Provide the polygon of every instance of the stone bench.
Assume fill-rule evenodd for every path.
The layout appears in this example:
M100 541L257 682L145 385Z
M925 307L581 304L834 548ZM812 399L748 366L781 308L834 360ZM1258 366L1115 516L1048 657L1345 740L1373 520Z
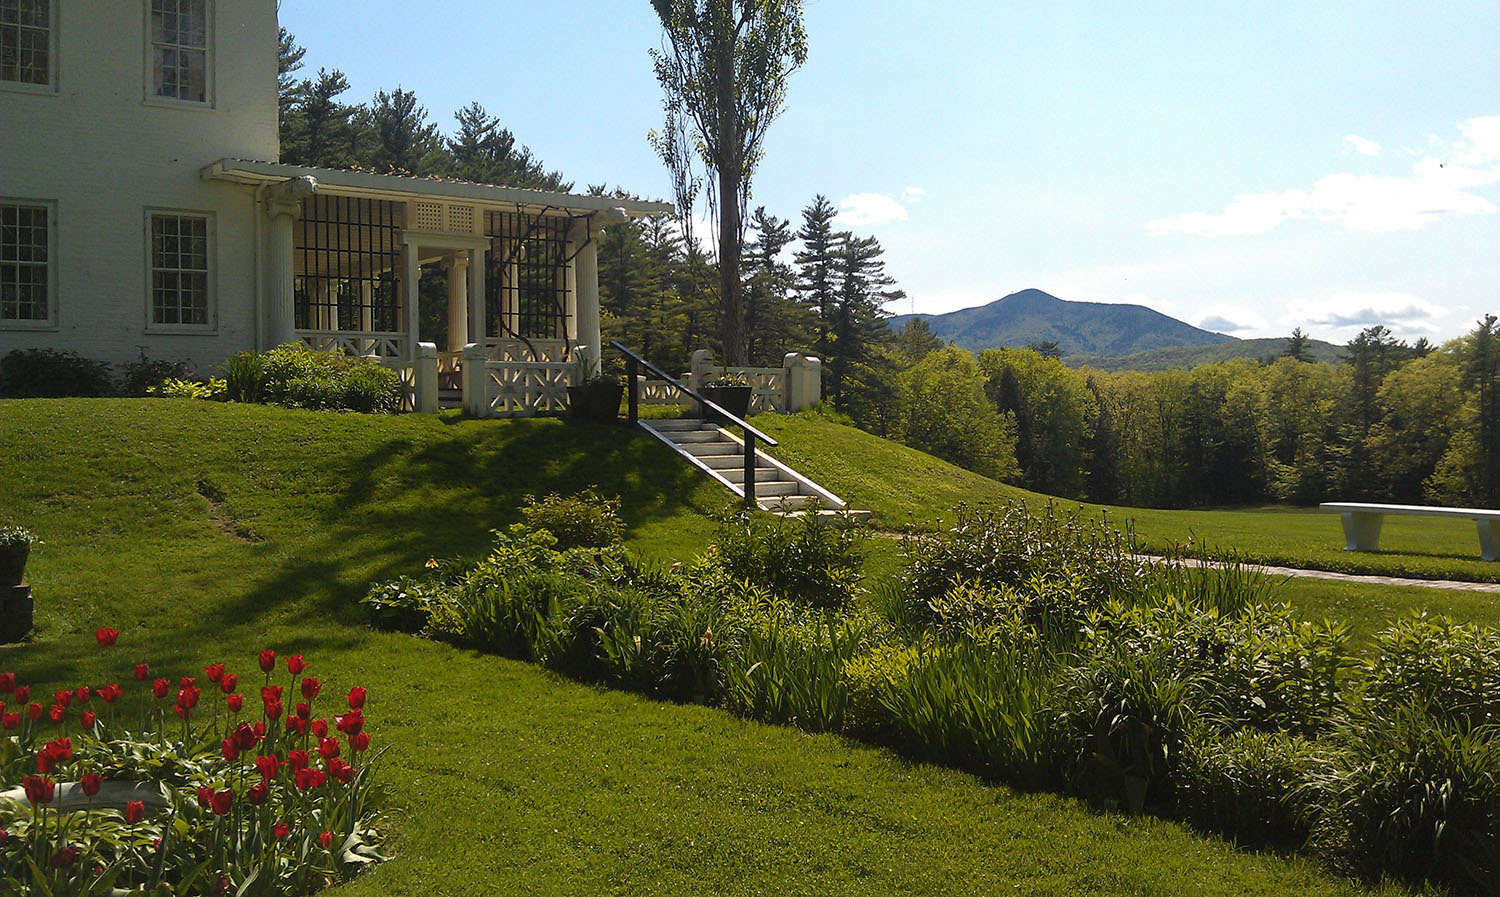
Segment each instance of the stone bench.
M1457 517L1473 519L1477 526L1482 558L1487 561L1500 560L1500 510L1361 503L1321 503L1320 510L1340 513L1346 540L1346 551L1379 551L1379 537L1383 516L1394 515Z

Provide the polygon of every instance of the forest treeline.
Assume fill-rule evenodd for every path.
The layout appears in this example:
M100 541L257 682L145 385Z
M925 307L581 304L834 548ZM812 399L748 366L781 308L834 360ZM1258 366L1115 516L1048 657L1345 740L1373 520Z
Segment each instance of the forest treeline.
M905 296L885 270L879 240L837 227L837 208L820 194L808 203L795 223L758 206L749 214L740 280L750 363L775 366L787 351L811 352L824 360L824 399L860 427L1002 480L1051 495L1138 506L1199 507L1276 501L1304 504L1328 499L1455 503L1500 507L1500 338L1492 315L1466 336L1437 347L1399 342L1383 327L1371 327L1350 342L1338 364L1308 361L1300 332L1294 333L1287 356L1273 360L1239 360L1150 373L1068 369L1051 346L990 349L974 355L940 341L919 319L897 334L884 322L886 304ZM281 61L282 162L429 175L548 190L572 189L476 102L457 112L453 134L445 136L409 90L380 91L367 103L344 102L349 83L338 70L296 79L304 51L283 31ZM717 267L702 243L671 215L606 229L598 247L604 339L619 339L668 370L685 370L692 351L707 347L721 357ZM425 270L421 284L423 339L441 339L445 327L443 273Z

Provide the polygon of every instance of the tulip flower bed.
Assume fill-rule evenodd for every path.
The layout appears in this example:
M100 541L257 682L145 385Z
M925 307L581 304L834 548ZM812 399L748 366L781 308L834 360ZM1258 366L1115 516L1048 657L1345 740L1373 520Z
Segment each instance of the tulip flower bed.
M365 688L354 686L336 700L300 654L279 659L269 648L243 676L216 662L205 666L202 677L158 677L147 663L137 663L122 682L37 694L13 672L0 672L0 893L49 895L182 894L288 895L312 893L379 859L371 827L371 741L364 720ZM95 633L101 649L114 649L120 633L105 627Z

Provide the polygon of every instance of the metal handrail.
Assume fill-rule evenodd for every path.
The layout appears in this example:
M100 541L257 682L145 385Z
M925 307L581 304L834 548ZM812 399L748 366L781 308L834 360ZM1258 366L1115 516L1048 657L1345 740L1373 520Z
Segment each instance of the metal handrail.
M611 341L610 346L657 375L685 394L717 412L732 424L740 427L747 433L771 446L780 445L776 440L755 428L746 421L687 386L679 380L643 358L618 341ZM636 410L632 406L630 420L633 424L637 418ZM632 390L634 386L632 375Z
M611 347L623 353L627 360L628 398L628 420L633 426L638 420L638 366L642 366L661 377L681 392L698 401L702 407L714 410L729 424L739 426L744 433L742 495L745 505L750 508L756 507L755 490L756 440L759 439L771 446L779 445L777 441L752 426L748 422L690 388L674 377L640 356L618 341L611 341Z

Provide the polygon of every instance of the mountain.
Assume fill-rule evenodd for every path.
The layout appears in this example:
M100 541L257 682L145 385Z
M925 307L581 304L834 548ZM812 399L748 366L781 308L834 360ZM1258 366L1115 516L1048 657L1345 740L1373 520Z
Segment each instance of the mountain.
M1065 356L1078 355L1120 357L1154 349L1184 346L1207 346L1238 341L1231 337L1197 328L1143 306L1066 301L1034 288L1008 295L989 304L938 315L903 315L888 319L891 329L898 331L914 316L925 320L937 336L970 351L1006 346L1023 347L1034 342L1056 341Z
M1067 365L1074 368L1091 367L1111 372L1126 371L1152 372L1176 368L1189 368L1199 364L1242 358L1261 359L1280 356L1285 350L1289 341L1285 336L1276 338L1236 339L1228 342L1205 346L1185 346L1154 349L1119 357L1099 355L1073 355L1063 359ZM1337 363L1345 347L1315 339L1308 339L1308 351L1311 361Z

